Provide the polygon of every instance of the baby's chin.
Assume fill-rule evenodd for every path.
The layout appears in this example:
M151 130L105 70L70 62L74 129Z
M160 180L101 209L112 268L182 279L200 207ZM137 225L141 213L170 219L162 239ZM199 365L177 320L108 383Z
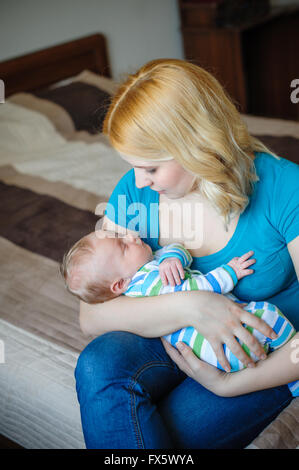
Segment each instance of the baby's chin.
M150 246L148 244L144 243L144 247L146 251L148 257L148 261L147 262L151 261L153 259L153 255L152 250Z
M138 269L145 264L153 260L153 255L151 247L143 242L142 249L142 255L140 252L140 256L139 258L140 262L140 266Z

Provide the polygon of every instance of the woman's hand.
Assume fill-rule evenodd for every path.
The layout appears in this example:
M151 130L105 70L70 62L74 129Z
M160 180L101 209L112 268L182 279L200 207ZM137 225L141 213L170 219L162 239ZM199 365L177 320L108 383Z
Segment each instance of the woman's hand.
M265 361L259 361L254 368L249 368L233 373L225 373L197 358L190 347L183 343L177 343L177 347L179 351L172 347L166 340L162 338L162 342L167 353L182 371L209 390L218 395L228 397L238 396L287 384L299 380L298 358L299 332L294 337L280 348L270 353Z
M201 360L194 354L191 348L184 343L180 342L176 345L179 351L172 347L164 338L160 338L167 353L170 357L184 373L202 385L209 390L218 395L225 395L225 387L228 374Z
M223 344L226 344L233 354L247 367L251 364L253 368L256 364L245 352L239 343L236 338L240 340L257 356L261 359L265 359L265 353L259 341L242 325L245 324L256 329L266 336L275 339L277 336L268 324L259 318L249 313L241 307L247 304L237 304L225 296L211 292L203 291L192 291L187 293L188 297L188 310L186 313L188 324L192 326L208 340L214 351L221 366L226 370L230 370L230 366L223 350Z

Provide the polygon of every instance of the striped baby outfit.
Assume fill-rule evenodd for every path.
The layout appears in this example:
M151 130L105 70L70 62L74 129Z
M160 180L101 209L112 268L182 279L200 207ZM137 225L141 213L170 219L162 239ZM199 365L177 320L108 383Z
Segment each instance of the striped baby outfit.
M154 296L181 291L206 290L225 295L236 303L244 303L230 293L238 282L237 276L232 268L227 265L223 265L204 275L198 271L189 269L193 259L189 252L181 244L171 244L155 252L153 260L141 267L131 280L125 295L132 297ZM254 328L244 325L244 327L256 337L263 346L264 351L268 353L282 346L292 338L296 332L292 325L276 306L267 302L257 302L251 301L244 309L265 321L275 332L279 337L274 340L268 338ZM223 370L209 342L198 332L192 327L187 327L163 337L174 347L178 341L182 341L191 347L194 353L203 360ZM177 257L181 262L185 271L185 278L180 285L172 286L163 286L159 272L159 266L166 258ZM231 372L239 371L245 367L224 343L224 352L231 366ZM288 385L293 396L299 396L299 379ZM248 355L256 362L259 358L244 344L238 340Z

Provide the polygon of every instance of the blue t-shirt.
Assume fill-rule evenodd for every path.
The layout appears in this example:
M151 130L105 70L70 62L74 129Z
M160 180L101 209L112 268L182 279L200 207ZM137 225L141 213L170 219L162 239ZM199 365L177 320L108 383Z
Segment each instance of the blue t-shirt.
M240 280L232 293L245 302L263 300L276 304L292 323L297 331L299 330L299 285L292 261L286 245L299 235L299 165L282 158L278 160L269 154L256 152L256 157L254 161L259 181L254 184L254 190L249 203L244 212L240 216L235 232L225 247L221 250L211 255L200 257L193 257L192 269L198 269L204 274L227 262L235 256L239 256L253 249L256 263L252 266L254 273ZM108 202L105 214L110 220L119 225L138 232L143 241L149 244L154 251L162 247L158 244L159 234L159 194L148 187L138 189L135 184L135 174L132 168L121 179L115 188Z

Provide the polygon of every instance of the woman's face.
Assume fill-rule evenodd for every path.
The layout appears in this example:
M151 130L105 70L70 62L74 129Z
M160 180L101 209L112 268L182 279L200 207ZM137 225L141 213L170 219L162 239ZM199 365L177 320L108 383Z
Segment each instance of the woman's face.
M167 197L171 199L175 199L183 197L191 191L195 181L195 176L188 172L177 162L173 159L168 161L146 161L121 154L121 157L131 165L134 167L136 187L141 188L148 186L153 190L165 195Z

